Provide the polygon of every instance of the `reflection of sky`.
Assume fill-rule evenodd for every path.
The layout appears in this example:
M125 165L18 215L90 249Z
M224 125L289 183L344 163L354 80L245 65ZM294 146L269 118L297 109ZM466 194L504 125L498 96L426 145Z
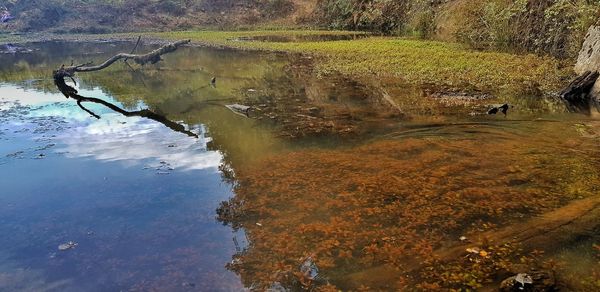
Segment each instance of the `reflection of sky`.
M5 178L0 185L0 233L11 236L0 236L0 291L179 291L183 290L212 291L243 291L243 286L238 276L224 267L236 251L235 237L240 248L246 247L243 232L232 234L232 229L215 221L216 210L220 203L233 197L231 185L223 182L216 168L222 157L219 152L205 150L208 139L203 125L191 125L191 131L200 135L198 139L173 131L159 122L138 117L125 117L93 102L84 105L102 117L99 121L79 108L74 100L68 100L54 89L50 80L21 80L10 84L0 82L0 178ZM109 45L91 45L82 51L81 44L74 44L72 49L45 42L41 49L44 55L31 54L32 63L23 60L23 65L37 73L58 67L53 60L71 61L81 52L101 50L108 55L131 49L133 43L114 48ZM106 79L95 79L91 74L89 80L103 89L85 84L79 88L81 95L100 98L119 105L111 96L121 88L130 89L129 79L114 80L117 89L107 89ZM69 241L78 243L76 248L64 252L58 250L58 246ZM7 62L7 70L14 71L18 65ZM126 108L132 110L144 108L143 104ZM155 79L157 86L163 86L163 80Z
M200 138L195 139L174 131L155 121L139 117L125 117L108 109L101 105L90 103L83 103L88 108L103 117L98 120L93 118L77 106L74 100L67 100L61 93L45 93L28 90L9 85L1 85L0 92L1 110L6 110L16 103L34 108L29 115L33 117L59 117L67 122L70 127L57 135L58 152L63 152L69 158L86 157L107 161L121 161L129 165L144 164L150 166L158 166L162 163L168 163L170 167L180 170L186 170L216 168L220 164L221 158L220 153L213 151L207 151L206 145L211 139L204 136L206 130L201 126L193 130L199 134ZM101 98L118 105L120 104L107 96L99 89L80 90L81 95Z
M38 92L28 90L15 86L3 84L0 83L0 105L0 110L5 110L10 108L11 104L17 102L23 105L32 106L37 105L41 105L56 102L64 102L65 98L63 95Z
M91 156L98 160L119 161L137 161L152 159L155 164L165 161L175 168L188 170L193 169L204 169L218 166L221 159L219 152L206 151L206 144L209 140L205 138L193 139L183 134L174 132L159 123L138 117L124 119L117 114L105 114L103 119L91 122L84 126L68 130L60 139L67 145L60 151L68 151L67 157ZM119 122L126 119L125 123ZM199 132L204 132L201 127Z

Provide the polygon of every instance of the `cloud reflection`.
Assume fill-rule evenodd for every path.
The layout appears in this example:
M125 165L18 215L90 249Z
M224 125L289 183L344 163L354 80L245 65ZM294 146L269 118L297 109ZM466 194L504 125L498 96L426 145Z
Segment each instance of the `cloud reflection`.
M179 170L196 170L213 168L216 170L222 159L221 153L207 150L207 144L211 139L206 136L206 129L202 125L195 127L192 131L198 134L200 138L192 138L188 136L174 131L155 121L139 117L125 117L108 109L102 105L90 104L89 108L102 116L99 120L93 118L79 108L73 100L66 100L61 94L45 93L32 90L27 90L14 86L0 86L1 100L5 102L3 106L8 107L18 104L32 108L29 117L54 117L67 122L68 127L56 134L57 152L62 153L70 158L86 157L106 161L120 161L128 165L142 165L152 167L167 164L172 168ZM110 102L118 103L98 89L81 90L82 95L98 97Z
M143 162L151 166L156 166L163 162L168 162L170 166L176 169L188 170L214 168L219 166L221 159L221 154L215 151L207 151L206 146L210 139L204 136L205 130L203 126L195 130L200 134L198 140L170 130L163 125L153 121L137 117L125 118L117 114L105 114L102 119L93 121L85 125L78 126L66 131L60 138L66 146L59 151L65 151L68 157L92 157L97 160L116 161Z

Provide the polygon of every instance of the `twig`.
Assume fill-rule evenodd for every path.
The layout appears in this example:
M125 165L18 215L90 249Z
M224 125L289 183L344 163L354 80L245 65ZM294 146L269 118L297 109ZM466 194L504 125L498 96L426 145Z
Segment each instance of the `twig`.
M91 115L97 119L100 119L100 116L97 115L93 112L84 107L81 102L83 101L81 100L77 100L77 103L80 108L87 112Z
M134 47L130 53L131 54L135 53L135 51L139 45L141 40L141 36L142 38L141 34L138 38L138 39Z
M135 52L135 51L140 43L142 37L141 34L138 38L136 43L133 49L131 50L130 54L134 54ZM126 58L122 61L125 63L129 66L128 59L129 58Z

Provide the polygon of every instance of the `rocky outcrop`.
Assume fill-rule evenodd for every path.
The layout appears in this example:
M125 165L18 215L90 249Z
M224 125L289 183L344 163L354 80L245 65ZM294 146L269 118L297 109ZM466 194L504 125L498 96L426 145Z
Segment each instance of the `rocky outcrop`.
M589 30L582 48L579 55L575 68L576 73L580 75L588 71L600 71L600 25L598 26L592 26Z
M576 73L582 76L588 72L592 72L592 73L600 71L600 23L598 23L594 26L590 27L585 39L583 46L579 54L575 68ZM588 100L598 106L600 103L600 79L598 79L588 92L587 95Z
M591 115L593 106L600 110L600 106L598 102L597 96L595 96L594 89L598 82L600 75L597 71L587 71L574 80L564 89L560 93L561 98L565 103L570 112L579 112Z
M596 101L596 103L600 102L600 81L597 81L593 87L592 88L590 92L590 96Z

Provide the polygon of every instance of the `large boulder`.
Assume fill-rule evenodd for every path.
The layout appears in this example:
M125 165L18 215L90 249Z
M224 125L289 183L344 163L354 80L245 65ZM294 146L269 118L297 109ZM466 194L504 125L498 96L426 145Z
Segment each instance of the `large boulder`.
M588 71L600 71L600 24L590 27L582 48L579 54L577 62L575 66L575 70L577 74L581 75ZM589 95L591 99L596 101L596 105L600 100L600 79L598 80L591 90Z
M582 48L579 54L577 62L575 66L575 70L577 74L581 75L587 71L600 71L600 25L596 26L592 26L589 30Z

